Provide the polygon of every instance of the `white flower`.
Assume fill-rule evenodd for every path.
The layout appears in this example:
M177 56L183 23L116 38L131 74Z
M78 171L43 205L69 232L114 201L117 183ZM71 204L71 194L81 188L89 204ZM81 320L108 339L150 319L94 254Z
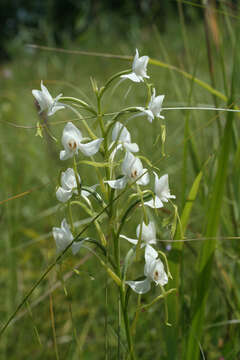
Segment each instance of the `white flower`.
M163 95L155 96L156 92L154 88L153 90L153 94L152 95L147 109L141 107L137 108L142 111L144 113L148 115L148 119L151 123L154 118L155 117L164 119L164 116L160 115L161 109L162 109L162 105L165 95Z
M139 148L137 144L135 143L131 143L131 136L129 132L126 127L121 124L120 122L116 122L113 129L112 134L112 142L109 148L110 151L116 141L117 145L111 154L111 159L113 162L114 157L119 149L124 148L128 151L133 152L138 152Z
M131 243L135 245L137 245L140 234L141 232L141 240L142 240L141 244L141 248L145 247L145 252L146 250L149 254L151 251L152 256L153 256L157 257L158 255L157 251L149 244L156 244L156 229L153 221L148 223L150 224L146 225L143 221L141 226L141 224L137 225L136 234L138 239L133 239L128 237L124 235L119 236L127 240ZM141 229L142 226L142 231Z
M155 179L155 197L149 201L145 202L144 204L152 208L159 208L163 207L163 202L168 202L168 199L172 198L174 199L176 198L175 195L171 195L170 192L168 179L168 175L166 174L159 178L158 177L156 173L154 171Z
M69 226L66 220L67 219L63 219L61 223L61 228L53 227L53 231L52 229L54 239L55 239L57 250L57 254L59 254L63 251L64 251L67 246L72 242L74 238L69 228ZM81 243L73 243L71 247L72 249L72 253L75 255L78 251L82 245L82 241Z
M68 168L65 172L62 172L61 177L61 186L57 189L56 194L57 199L61 202L65 202L69 200L72 196L74 194L78 194L77 183L75 173L73 169L72 168ZM89 205L90 203L87 197L92 193L90 192L85 190L81 190L81 195L85 200ZM89 189L95 190L97 186L98 185L94 185ZM79 175L80 174L77 174L80 185L81 183L81 179Z
M64 160L68 159L72 157L76 154L78 154L78 150L79 150L86 156L92 156L98 152L100 146L102 141L103 141L103 138L97 139L92 141L88 143L81 143L84 139L80 131L75 125L70 122L68 122L64 128L62 138L62 143L65 150L60 151L60 160Z
M143 168L143 166L141 160L133 155L133 154L127 151L125 155L125 157L122 164L122 172L124 176L122 178L115 180L106 181L106 183L108 183L111 188L118 189L122 189L126 186L127 182L132 182L136 181L137 184L142 185L147 185L149 182L149 175L147 171L147 169Z
M132 68L132 72L129 74L124 75L120 76L123 78L127 78L135 82L142 82L144 78L149 78L149 77L146 72L147 70L147 64L149 60L149 58L148 56L144 56L140 57L139 56L138 50L136 48L136 53L133 61Z
M44 86L42 80L41 83L41 90L32 90L32 93L35 98L37 101L40 107L40 112L47 110L47 115L50 116L54 114L57 111L61 109L63 109L66 107L62 104L59 104L58 101L62 94L59 94L56 98L52 98L52 97L47 88Z
M73 193L78 194L77 185L77 183L74 171L72 168L68 168L65 172L62 172L61 177L61 185L57 190L56 195L57 199L61 202L65 202L69 200L72 197ZM79 183L81 183L81 180L79 175L78 174Z
M160 285L162 286L166 285L168 281L168 277L164 269L164 266L161 260L153 255L150 251L146 251L145 254L145 261L144 274L146 277L146 279L141 281L126 281L126 282L132 289L134 291L139 294L141 294L145 293L149 291L151 287L151 282L154 281L156 285Z

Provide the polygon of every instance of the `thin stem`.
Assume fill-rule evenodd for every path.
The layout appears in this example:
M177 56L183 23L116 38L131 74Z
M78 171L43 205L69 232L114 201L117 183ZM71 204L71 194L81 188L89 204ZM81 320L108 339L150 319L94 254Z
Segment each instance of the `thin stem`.
M83 107L90 112L95 115L97 115L96 111L88 104L85 102L77 98L73 97L62 97L58 100L61 101L68 101L79 104Z
M79 112L73 107L69 105L64 104L66 105L64 106L66 106L75 113L80 120L82 122L88 133L93 140L96 139L97 139L97 137L90 128L85 120Z
M122 71L113 75L113 76L109 78L104 87L101 88L99 94L99 95L101 99L103 95L108 88L114 80L122 75L129 73L132 70L126 70Z
M69 200L68 203L68 212L69 218L70 228L73 235L74 233L74 224L72 214L71 204L71 200Z
M235 112L240 112L240 110L234 109L224 108L206 107L165 107L161 109L163 110L161 111L168 110L195 110L212 111L218 111Z
M50 314L52 327L53 333L54 346L56 358L56 360L59 360L59 356L57 342L56 333L55 324L53 308L52 296L51 293L49 297L50 303Z
M77 185L78 193L79 196L81 193L81 186L78 173L77 164L76 158L74 155L73 160L73 164L75 177Z
M122 287L119 288L121 305L123 316L124 322L126 335L128 344L130 358L131 360L135 360L136 359L134 351L133 342L129 324L128 314L127 309L125 305L125 292Z

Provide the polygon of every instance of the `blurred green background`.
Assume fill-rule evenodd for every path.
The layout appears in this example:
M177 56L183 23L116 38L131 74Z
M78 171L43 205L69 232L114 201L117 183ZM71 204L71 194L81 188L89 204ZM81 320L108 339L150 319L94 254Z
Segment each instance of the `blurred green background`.
M226 102L216 97L193 79L197 78L211 85L227 97L230 92L233 55L239 32L239 10L237 1L162 1L152 0L130 1L13 1L1 0L0 5L0 170L1 177L0 196L0 267L1 273L0 324L4 323L33 284L55 257L55 245L51 233L52 226L59 226L65 212L57 203L55 192L60 172L67 167L59 159L61 133L65 122L75 120L68 110L59 112L49 119L49 128L59 142L52 140L45 132L43 138L36 137L36 123L40 121L31 91L39 88L42 79L52 95L76 96L96 105L89 77L94 77L100 86L115 72L130 68L131 62L120 59L43 50L27 46L31 44L75 50L133 56L137 47L142 55L147 55L164 63L167 67L148 64L148 72L158 93L165 94L164 106L226 106ZM105 359L105 274L93 256L83 249L76 257L69 256L62 265L62 269L57 268L40 284L31 297L28 305L23 307L0 340L0 359L58 359L54 349L53 326L51 320L51 307L53 303L59 359ZM133 141L139 144L142 155L149 157L150 161L157 164L162 174L169 173L171 192L177 196L176 203L181 213L194 178L205 163L204 179L187 228L186 238L203 238L207 219L208 199L216 168L216 155L220 149L226 113L195 111L164 111L167 136L165 147L166 157L162 156L159 139L160 125L156 121L151 125L144 117L132 119L128 125ZM239 319L239 239L232 241L220 241L217 246L210 299L208 303L204 335L202 345L206 359L236 359L240 357L239 327L228 323L221 326L211 325L232 319ZM135 342L138 359L169 359L165 341L164 306L160 303L140 315ZM237 120L228 173L228 187L223 200L219 237L239 236L239 125ZM196 276L195 264L202 242L187 243L184 249L184 256L181 319L182 325L179 343L184 347L191 320L191 298ZM125 82L105 99L104 108L106 112L117 111L127 105L143 106L146 100L144 87ZM116 359L117 343L116 329L117 323L116 295L114 289L109 296L108 327L109 359ZM169 239L172 210L168 209L157 216L151 214L157 221L158 239ZM98 181L95 172L85 164L80 171L82 182L91 185ZM141 215L136 212L133 219L123 233L133 238ZM142 297L148 303L158 292L153 287L152 292ZM76 220L85 220L87 215L76 210L74 214ZM239 99L239 82L235 82L235 105ZM61 274L66 277L67 297L61 283ZM182 75L181 70L190 74L190 80ZM136 270L142 271L142 264L136 264ZM239 48L235 65L238 70ZM160 248L165 251L165 243L160 243ZM72 272L72 268L78 268L79 274ZM133 294L132 311L136 299ZM130 246L123 244L127 251ZM92 227L90 233L95 234ZM91 125L95 122L89 119Z

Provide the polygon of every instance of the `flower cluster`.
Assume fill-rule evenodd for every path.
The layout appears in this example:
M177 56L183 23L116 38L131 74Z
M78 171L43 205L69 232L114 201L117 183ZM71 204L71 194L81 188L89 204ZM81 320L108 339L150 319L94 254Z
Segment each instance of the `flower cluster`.
M154 171L155 181L154 190L141 190L141 186L146 187L150 182L150 174L148 169L144 167L142 162L137 154L140 150L137 143L132 142L131 135L128 129L119 119L121 112L108 123L104 124L102 117L102 113L99 109L102 93L108 88L95 89L98 102L98 110L93 109L87 104L81 100L73 98L64 98L61 93L54 99L46 88L41 81L41 90L33 90L32 92L40 107L40 112L46 111L47 115L51 116L61 109L74 109L65 104L64 99L70 99L73 104L81 102L81 106L95 114L102 134L99 138L90 131L91 138L83 136L82 131L71 122L67 123L63 129L61 142L64 149L60 151L60 160L65 161L73 160L73 165L61 173L60 182L56 192L56 197L63 206L67 203L69 225L64 217L60 228L53 227L53 236L55 240L58 254L62 253L66 248L71 247L73 254L77 253L82 244L74 241L74 225L71 212L71 202L75 199L83 198L90 212L93 208L88 196L92 193L82 189L82 181L77 168L77 156L82 155L91 158L99 153L104 157L104 164L109 164L109 170L99 179L101 191L106 193L95 193L105 202L107 208L113 205L113 197L109 195L128 186L136 191L135 195L139 197L139 206L155 209L162 208L166 202L176 197L170 193L167 173L159 177ZM168 281L168 275L165 271L163 263L159 257L159 253L153 246L157 244L155 223L146 219L145 211L145 223L143 220L136 228L136 240L120 233L115 243L119 244L120 238L125 239L134 246L133 250L144 248L144 256L145 260L144 273L145 279L140 281L126 281L133 291L142 294L150 290L152 281L157 285L164 286ZM165 119L161 114L164 95L156 95L156 90L147 84L150 101L146 107L136 106L133 111L146 116L149 122L157 118ZM119 77L138 83L145 83L148 78L147 72L148 56L139 57L138 49L135 55L130 73L123 72ZM121 165L118 169L120 175L116 176L115 156L119 151ZM115 221L117 228L119 222ZM95 192L96 186L92 187ZM75 113L79 111L74 108Z

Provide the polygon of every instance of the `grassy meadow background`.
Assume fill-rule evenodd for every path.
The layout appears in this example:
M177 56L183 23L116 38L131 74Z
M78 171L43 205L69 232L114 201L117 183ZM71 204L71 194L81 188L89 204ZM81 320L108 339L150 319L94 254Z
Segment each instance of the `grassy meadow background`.
M191 359L187 352L195 309L193 304L198 281L204 292L204 279L198 271L208 251L215 254L208 274L211 278L206 280L208 296L205 309L205 317L199 347L200 359L240 359L240 293L239 256L240 166L239 115L225 112L193 110L164 111L167 134L164 158L159 138L161 122L155 120L152 125L143 117L134 118L127 124L134 142L139 144L142 155L158 166L162 174L169 173L171 193L176 195L176 205L181 216L194 180L202 170L202 178L186 225L185 240L181 249L173 247L171 251L166 250L167 242L159 242L160 249L166 252L171 266L181 251L179 274L181 279L176 296L179 300L180 312L176 342L179 350L176 359ZM45 132L43 138L36 136L36 123L40 121L31 91L39 88L42 79L52 95L76 96L95 104L89 77L94 77L101 86L114 73L129 68L132 61L102 56L64 53L28 47L28 36L25 32L9 45L12 59L0 65L0 233L0 322L1 328L26 294L56 256L55 245L51 232L53 226L59 226L64 214L56 199L55 193L60 173L67 165L59 160L62 130L66 121L77 121L68 109L57 113L49 119L49 128L58 141L51 140ZM204 106L225 107L239 104L239 62L240 58L239 35L240 14L224 5L209 15L207 38L203 17L189 24L182 18L181 7L177 16L169 15L166 32L162 32L154 25L141 28L132 26L127 37L110 29L92 27L74 42L64 41L61 48L133 56L137 47L142 54L163 63L149 63L148 72L156 88L156 94L165 94L164 107L185 106ZM85 248L75 257L69 256L45 278L18 312L0 338L0 360L31 359L117 359L117 320L116 293L113 285L106 304L105 291L106 275L95 259ZM139 315L135 340L137 359L173 359L164 321L164 304L159 302ZM142 86L126 81L105 97L104 110L110 113L129 105L142 106L146 100ZM164 211L160 210L158 215L151 213L157 223L158 239L169 241L173 211L170 206ZM92 167L81 165L80 176L85 183L94 184L98 180ZM124 229L124 233L133 238L140 216L137 211ZM74 220L88 221L87 213L76 210ZM141 297L148 304L158 292L152 287L152 291ZM130 311L134 314L137 298L133 293L130 303ZM54 40L46 35L45 46L56 47ZM94 229L91 225L88 233L94 236ZM227 122L232 122L232 128L224 127ZM214 71L209 71L209 57ZM142 272L143 263L135 265ZM126 346L124 340L121 345L123 353ZM123 243L123 248L129 249L129 245ZM106 333L106 307L108 325ZM64 290L63 279L67 290L67 295ZM87 119L93 125L94 119Z

